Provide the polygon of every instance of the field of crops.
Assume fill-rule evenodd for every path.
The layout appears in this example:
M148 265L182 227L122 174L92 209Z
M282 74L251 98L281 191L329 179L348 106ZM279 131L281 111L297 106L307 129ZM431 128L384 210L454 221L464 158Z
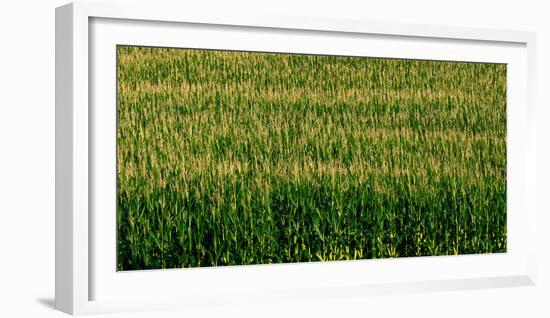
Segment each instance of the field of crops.
M506 65L368 58L132 47L118 46L117 194L118 270L277 263L502 252L506 251Z

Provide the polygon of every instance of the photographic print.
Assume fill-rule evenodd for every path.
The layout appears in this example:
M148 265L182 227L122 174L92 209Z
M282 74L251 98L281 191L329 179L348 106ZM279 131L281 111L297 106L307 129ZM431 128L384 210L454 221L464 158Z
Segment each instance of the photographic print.
M117 271L237 265L358 260L363 259L493 253L506 252L506 64L298 54L126 46L118 45L117 52Z

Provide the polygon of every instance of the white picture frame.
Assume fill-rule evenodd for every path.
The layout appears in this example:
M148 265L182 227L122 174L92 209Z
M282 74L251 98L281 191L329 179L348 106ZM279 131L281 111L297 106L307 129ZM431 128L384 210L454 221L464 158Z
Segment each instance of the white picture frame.
M303 19L280 16L228 16L186 11L184 7L156 7L87 3L73 3L56 9L56 255L55 281L56 309L72 314L96 313L254 301L334 298L355 295L374 295L404 293L415 291L439 291L533 285L535 281L535 220L534 109L535 34L529 32L490 30L358 21ZM252 50L370 56L508 63L509 67L508 88L508 216L509 238L508 252L501 255L467 255L455 257L428 257L342 262L332 262L128 272L116 273L113 256L116 240L108 214L91 213L98 210L107 211L113 203L109 196L115 188L112 179L112 134L99 132L98 127L113 127L116 83L113 76L115 51L109 51L118 44ZM190 288L176 288L178 280L185 280ZM340 45L326 47L326 42ZM99 237L96 232L108 233Z

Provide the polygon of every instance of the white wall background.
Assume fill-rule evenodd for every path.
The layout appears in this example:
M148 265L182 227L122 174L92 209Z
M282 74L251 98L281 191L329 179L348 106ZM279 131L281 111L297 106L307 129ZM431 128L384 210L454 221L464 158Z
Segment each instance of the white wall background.
M23 0L0 3L0 234L0 317L61 317L65 315L53 310L54 296L54 8L67 2L59 0ZM546 7L546 1L525 0L512 2L469 0L448 2L432 0L398 1L394 0L362 1L342 0L332 1L310 0L233 1L197 0L189 3L190 9L205 8L228 13L245 11L252 15L258 12L269 12L296 16L381 21L537 31L537 50L538 164L539 187L538 191L539 283L537 287L373 297L331 301L215 308L114 315L118 317L242 316L246 317L313 316L322 317L368 315L384 316L461 317L550 317L550 242L547 228L550 224L549 205L546 200L550 191L549 181L550 145L550 115L548 91L550 87L550 9ZM152 6L161 6L163 1L149 1Z

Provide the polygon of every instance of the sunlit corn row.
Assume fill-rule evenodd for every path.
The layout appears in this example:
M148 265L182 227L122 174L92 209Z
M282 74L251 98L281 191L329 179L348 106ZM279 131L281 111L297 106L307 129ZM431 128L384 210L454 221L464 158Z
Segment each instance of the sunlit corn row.
M368 58L175 49L118 47L117 171L118 191L118 270L339 260L394 257L503 252L506 248L506 65Z

